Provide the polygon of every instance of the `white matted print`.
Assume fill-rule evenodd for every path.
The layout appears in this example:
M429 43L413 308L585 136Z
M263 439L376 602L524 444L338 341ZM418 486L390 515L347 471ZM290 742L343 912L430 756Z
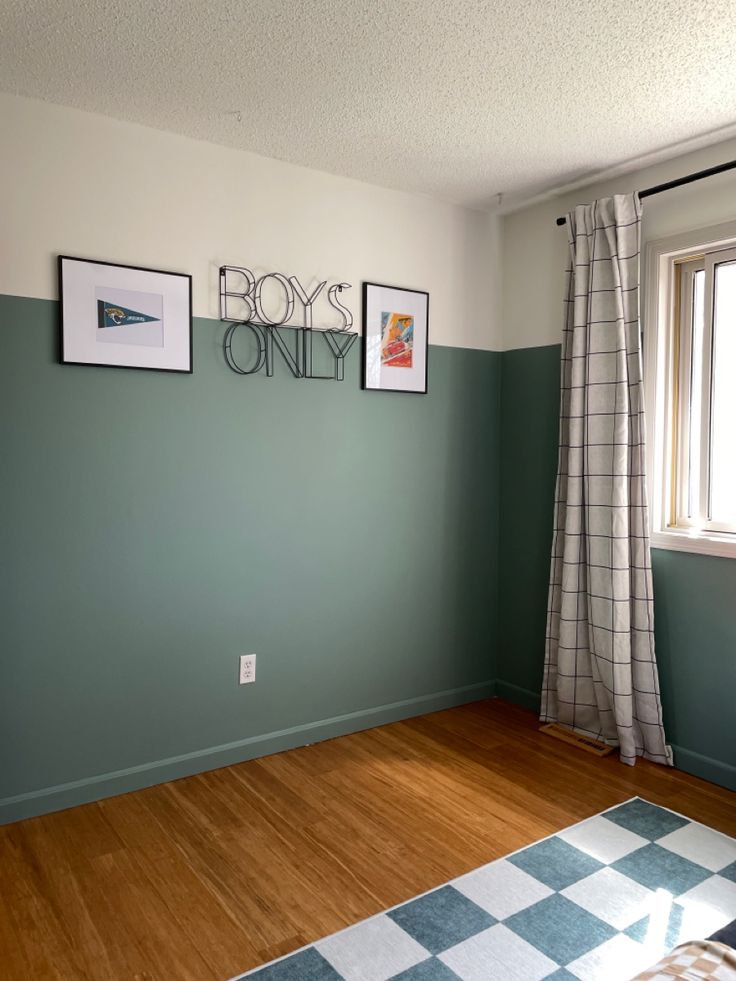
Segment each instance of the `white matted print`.
M364 388L370 390L427 393L428 328L429 324L429 296L427 292L363 282Z
M59 267L61 306L61 362L65 363L134 368L191 373L192 367L191 275L60 256Z

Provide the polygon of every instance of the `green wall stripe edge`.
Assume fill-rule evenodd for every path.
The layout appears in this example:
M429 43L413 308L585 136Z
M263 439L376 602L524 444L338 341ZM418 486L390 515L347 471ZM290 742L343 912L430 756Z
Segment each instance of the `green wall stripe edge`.
M200 750L14 796L0 799L0 825L141 789L172 780L245 761L430 712L453 707L495 695L495 682L488 680L479 683L420 696L250 737L233 742Z
M505 352L503 348L470 347L464 344L438 344L430 341L428 348L462 350L480 354L500 355ZM61 302L57 299L31 296L19 294L0 292L0 297L12 300L17 300L43 304L50 304L57 305ZM198 321L208 324L225 326L225 322L216 317L207 317L193 313L192 318L194 326ZM353 330L359 332L360 324L360 310L355 315ZM360 351L359 345L355 350Z

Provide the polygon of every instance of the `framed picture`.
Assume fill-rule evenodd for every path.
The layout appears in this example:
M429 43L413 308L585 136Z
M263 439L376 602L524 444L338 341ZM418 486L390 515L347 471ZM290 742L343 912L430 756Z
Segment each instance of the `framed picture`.
M428 330L429 326L429 296L427 292L363 282L363 330L364 360L363 389L370 390L419 393L427 393Z
M58 256L61 305L61 363L192 373L192 346L191 275L62 256Z

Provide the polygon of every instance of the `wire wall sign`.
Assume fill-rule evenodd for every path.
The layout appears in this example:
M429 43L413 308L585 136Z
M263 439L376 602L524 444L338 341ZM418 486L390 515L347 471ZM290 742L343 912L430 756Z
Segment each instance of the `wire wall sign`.
M353 319L351 311L339 301L340 294L351 286L346 283L336 283L328 288L325 300L342 322L339 326L314 326L314 305L328 283L323 280L308 294L296 276L286 276L276 271L257 277L246 267L220 266L220 319L228 324L223 341L224 356L229 367L238 374L249 375L265 370L267 376L274 376L274 356L278 352L295 378L316 378L344 381L344 360L358 336L352 329ZM240 328L244 328L255 343L255 357L251 349L250 362L244 366L242 353L236 359L232 343ZM322 349L322 362L329 355L330 374L316 373L314 362L314 336L322 338L327 350ZM300 322L294 322L297 300L299 305Z

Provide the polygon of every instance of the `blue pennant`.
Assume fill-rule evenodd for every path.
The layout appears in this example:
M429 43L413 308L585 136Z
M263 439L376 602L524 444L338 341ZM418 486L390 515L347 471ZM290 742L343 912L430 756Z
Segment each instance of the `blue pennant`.
M150 316L114 303L98 300L98 329L125 326L153 322L159 322L160 318Z

